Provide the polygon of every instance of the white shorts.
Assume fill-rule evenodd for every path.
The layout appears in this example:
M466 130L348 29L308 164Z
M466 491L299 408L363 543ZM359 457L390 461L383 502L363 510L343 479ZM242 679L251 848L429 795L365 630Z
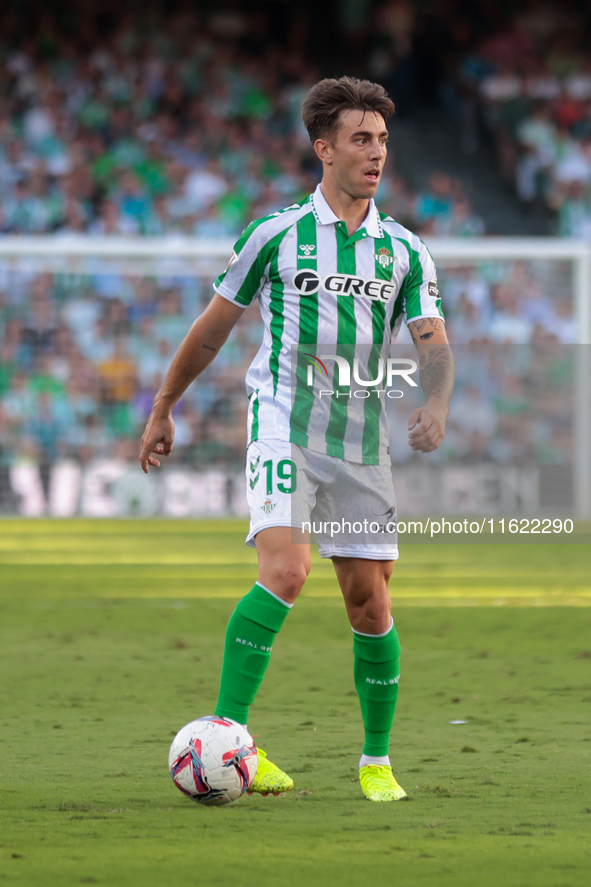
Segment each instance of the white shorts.
M322 558L338 556L377 560L395 560L399 557L395 526L396 504L390 465L366 465L348 462L279 440L265 440L251 443L247 449L246 490L250 514L250 527L245 543L254 547L254 537L263 529L280 526L293 527L292 542L300 542L302 531L312 530Z

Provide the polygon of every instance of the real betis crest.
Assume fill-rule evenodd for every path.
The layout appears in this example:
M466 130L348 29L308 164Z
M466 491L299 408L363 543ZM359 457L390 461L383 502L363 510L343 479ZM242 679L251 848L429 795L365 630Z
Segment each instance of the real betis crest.
M390 266L394 260L394 256L392 256L390 250L385 247L381 247L374 256L374 257L380 266L385 268Z
M261 507L261 508L266 514L270 514L275 507L275 503L274 503L269 499L267 499Z

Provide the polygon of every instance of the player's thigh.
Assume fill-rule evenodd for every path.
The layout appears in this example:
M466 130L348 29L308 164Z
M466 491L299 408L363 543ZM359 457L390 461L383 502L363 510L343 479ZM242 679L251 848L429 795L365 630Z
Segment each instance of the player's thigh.
M332 560L351 625L356 630L364 633L377 634L387 631L391 623L391 603L389 589L389 583L394 567L394 560L382 560L332 556Z
M277 526L263 529L255 536L254 540L259 562L259 580L267 589L280 597L288 603L294 603L309 574L311 562L310 543L293 543L292 538L292 531L290 527Z
M392 561L398 558L396 523L396 503L390 465L362 465L338 459L331 459L336 466L333 480L319 489L313 514L315 538L322 558L359 559L362 563L372 561ZM373 571L369 565L366 571ZM320 457L328 460L332 457Z
M303 521L307 520L315 501L317 481L310 476L297 461L298 454L289 442L278 440L264 440L251 443L247 451L246 478L246 495L250 518L250 525L246 543L254 547L254 540L262 531L272 528L290 528L295 531L299 529L298 540L307 541L308 537L302 535L301 529Z
M317 482L298 457L298 451L289 442L278 440L255 441L248 447L246 473L247 487L246 492L250 515L250 527L246 542L256 548L259 560L259 581L270 591L289 603L296 599L307 577L310 567L310 554L309 533L302 533L302 522L308 518L315 500Z

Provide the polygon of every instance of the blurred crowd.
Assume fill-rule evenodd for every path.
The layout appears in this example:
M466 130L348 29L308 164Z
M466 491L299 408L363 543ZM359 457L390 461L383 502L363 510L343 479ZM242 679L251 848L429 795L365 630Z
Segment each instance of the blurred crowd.
M307 193L316 181L298 110L307 84L317 79L317 72L298 56L281 54L272 45L255 53L236 38L247 35L255 23L237 11L227 37L225 15L212 16L206 29L196 14L167 15L163 8L157 17L121 17L104 33L93 16L85 20L85 39L67 40L57 29L47 35L47 16L26 42L5 51L2 67L3 96L0 108L0 171L1 231L163 235L174 232L206 237L235 236L251 217L275 211Z
M60 458L73 458L82 465L110 457L132 462L137 458L138 442L154 399L175 351L192 322L211 298L211 276L137 276L131 275L15 272L0 266L0 461L5 467L17 457L36 460L47 483L51 466ZM528 383L525 364L504 381L507 367L517 354L554 353L576 339L571 304L564 295L571 289L570 268L566 263L538 261L438 267L450 340L457 348L458 380L449 438L439 457L452 462L471 458L473 442L481 459L517 461L524 456L521 437L515 437L515 447L502 443L505 425L499 419L504 408L518 424L532 408L546 417L528 444L541 461L567 461L570 449L554 446L565 426L561 410L554 416L544 397L556 407L555 381ZM262 323L256 302L248 308L214 363L187 392L175 410L176 436L174 460L198 467L241 464L246 440L245 372L262 340ZM499 359L496 375L473 369L471 355L500 354L509 345L525 346L508 352L511 360ZM392 451L396 460L404 462L413 457L403 433ZM481 437L462 433L462 422L481 422ZM562 393L559 400L560 410L570 409ZM527 385L536 384L536 397L532 399ZM564 372L555 377L564 382Z
M236 237L249 220L281 208L313 191L321 171L300 120L300 104L308 88L326 72L313 64L319 53L307 53L311 3L302 4L309 19L286 16L289 4L205 4L207 15L180 1L171 9L151 0L142 15L128 13L129 2L76 4L76 30L62 28L57 16L38 2L28 2L29 18L4 12L0 45L0 233ZM341 44L365 63L357 72L381 79L394 95L402 121L412 113L412 103L439 85L448 109L458 115L464 149L478 147L478 115L484 109L503 174L527 203L541 198L558 211L561 234L591 237L591 67L573 9L566 2L559 10L531 0L514 17L498 19L497 3L451 1L437 13L421 14L410 0L387 0L377 3L339 3ZM71 457L84 466L101 457L135 461L142 428L177 345L211 296L211 275L152 275L18 271L0 262L0 500L8 485L2 474L17 458L38 463L46 491L55 460ZM536 360L492 377L476 365L460 377L448 437L437 458L457 462L535 460L562 464L570 459L571 441L564 420L568 374L557 357L558 375L551 378ZM529 355L575 341L569 266L558 262L495 262L438 269L451 342L467 347L516 344ZM245 438L244 374L262 338L257 305L248 309L214 364L187 393L174 413L177 431L174 460L196 467L242 463ZM396 170L394 145L377 195L381 208L422 236L479 237L486 230L460 183L443 171L436 171L415 191ZM399 462L414 458L399 434L392 450ZM533 393L544 419L530 416ZM283 33L276 16L285 13Z
M493 262L457 267L443 266L438 274L443 298L449 339L455 344L566 345L578 341L572 301L572 268L564 261L534 261Z
M73 457L83 465L105 456L135 461L142 429L174 353L193 320L211 297L211 279L157 280L139 277L122 278L119 297L106 297L101 291L101 281L89 277L81 287L79 276L72 286L71 275L42 274L23 280L21 289L13 284L8 297L0 295L0 445L6 459L28 454L47 470L58 458ZM214 365L203 375L201 385L192 387L175 413L177 432L176 445L180 459L197 466L233 461L243 451L246 408L244 374L259 345L260 317L250 308Z
M517 194L526 212L542 210L559 236L591 238L591 12L589 5L571 0L515 0L508 2L448 0L444 3L426 4L411 0L386 0L375 4L364 25L360 16L358 22L368 71L387 86L396 100L399 119L411 119L418 108L442 106L457 127L459 145L466 155L488 151L492 144L498 170L507 188Z
M477 349L457 345L454 350L457 373L456 386L446 427L446 435L440 447L429 459L430 464L463 466L493 464L525 468L572 465L573 455L573 350L556 344L551 346L522 348L507 346L481 346ZM395 466L417 460L406 444L405 430L408 419L408 410L400 400L390 403L390 449Z
M108 30L101 29L99 17L80 13L78 36L65 36L48 10L42 11L23 39L11 34L8 26L0 36L0 233L193 235L206 238L236 237L251 219L268 214L306 196L316 187L321 171L300 118L301 103L309 87L322 76L306 54L287 51L269 39L260 39L261 15L238 6L202 17L193 9L172 13L156 3L150 16L115 15ZM392 154L378 196L384 209L424 233L465 236L483 234L484 226L457 182L440 172L418 193L412 193L396 171Z
M491 462L518 465L568 465L572 460L573 362L575 349L567 347L576 341L576 325L573 317L571 269L567 263L542 260L451 265L439 263L438 272L449 340L453 344L456 364L456 384L444 443L432 458L435 462L467 465ZM391 424L391 454L397 464L414 459L404 436L408 412L401 401L394 401L394 413L401 413ZM409 335L399 337L410 342Z
M526 206L540 202L556 215L559 235L591 237L591 55L588 50L589 13L580 3L518 0L511 4L458 0L432 5L406 0L336 0L315 9L309 0L301 3L205 3L198 9L180 0L170 6L150 0L140 14L134 3L62 1L74 10L69 18L33 0L19 12L4 13L0 41L0 233L186 234L207 237L236 237L248 220L283 207L312 191L320 170L300 119L300 104L309 86L325 74L345 70L382 81L396 100L398 120L410 119L418 106L442 104L457 122L460 143L467 154L482 149L492 138L500 173ZM395 169L395 145L378 197L387 211L421 233L460 236L485 234L485 227L458 182L440 172L412 193ZM312 23L322 28L332 22L335 40L320 50Z
M556 216L556 234L567 237L591 238L591 53L589 49L589 10L580 3L549 3L544 0L529 0L515 6L511 14L469 45L458 59L454 76L448 83L448 106L460 121L464 151L473 152L480 148L479 121L493 137L498 167L504 181L514 189L525 207L543 205Z

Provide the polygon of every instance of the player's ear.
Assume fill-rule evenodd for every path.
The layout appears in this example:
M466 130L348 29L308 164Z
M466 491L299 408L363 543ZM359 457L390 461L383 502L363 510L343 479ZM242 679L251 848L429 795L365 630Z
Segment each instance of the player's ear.
M328 141L324 139L317 139L314 144L314 148L317 155L322 162L328 164L332 164L333 161L332 156L332 147Z

